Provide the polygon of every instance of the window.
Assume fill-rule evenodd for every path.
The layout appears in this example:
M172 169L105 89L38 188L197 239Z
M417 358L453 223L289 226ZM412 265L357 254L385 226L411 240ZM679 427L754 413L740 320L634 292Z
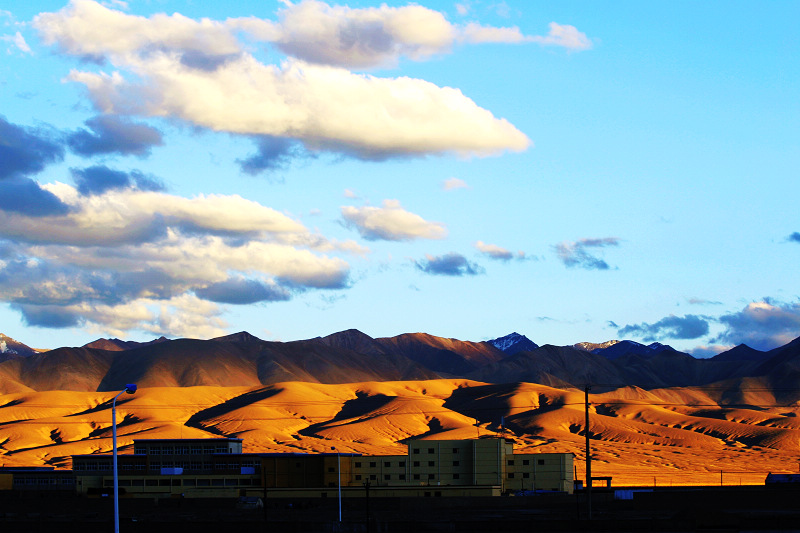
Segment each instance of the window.
M391 477L389 474L385 474L384 476L384 480L388 481L389 479L390 481Z
M405 467L406 465L405 461L400 461L398 464L399 467Z
M404 474L399 474L399 480L404 480L406 479L406 475Z
M355 481L360 481L362 478L363 477L359 474L355 475Z
M145 486L151 487L154 486L158 486L158 480L156 479L149 479L145 480Z
M514 466L514 460L512 459L508 460L507 461L507 465L510 466Z
M414 474L413 477L414 480L419 480L420 478L420 474Z
M376 480L377 478L377 476L375 474L371 474L369 477L370 480Z
M387 468L391 466L391 462L387 461L384 462L384 467L388 467Z
M431 454L435 453L435 449L433 448L428 448L428 453Z
M132 482L132 486L144 486L144 480L140 479L133 479Z
M537 462L538 465L544 465L545 463L545 461L543 459L539 459Z
M362 463L360 462L355 462L355 466L356 468L360 468L362 467Z
M459 448L453 448L452 451L453 454L458 454L460 452Z
M197 482L197 486L210 486L211 484L211 480L209 479L198 479Z
M529 465L530 461L526 459L525 458L522 462L523 465L525 466Z
M184 479L183 482L184 486L196 486L196 480L194 479Z
M149 449L149 454L152 455L160 455L161 453L161 447L159 446L150 446Z
M171 479L159 479L158 482L158 486L169 486L171 485L170 480Z
M507 475L509 479L513 479L514 478L514 474L513 472L509 472Z
M460 466L460 461L459 461L455 460L457 461L453 461L453 466Z
M203 453L206 454L213 454L215 449L214 446L206 445L204 446L203 447Z
M228 447L224 445L217 445L215 449L216 451L216 453L230 453L230 451Z
M370 463L370 468L374 468L376 467L376 463L377 462L373 461L371 462Z
M336 471L334 467L328 467L328 472L331 473L335 472Z
M175 449L175 454L182 455L188 454L189 452L189 447L187 446L176 446Z
M428 479L435 479L435 474L428 474Z
M456 473L454 473L452 477L453 477L454 480L456 480L460 479L460 474Z
M526 472L524 473L523 474L523 478L528 479L530 476L530 474Z
M172 455L175 453L173 447L171 446L164 446L162 449L162 454L165 455Z
M420 462L418 461L414 461L413 464L414 467L418 467L420 466Z
M225 486L237 486L237 479L225 479Z
M212 486L224 486L224 479L212 479Z
M414 454L418 454L420 453L420 449L418 448L414 448L413 451Z
M435 466L435 462L433 461L428 461L428 466L431 467Z
M195 446L191 446L191 454L202 454L203 448L204 447L197 445L193 445Z

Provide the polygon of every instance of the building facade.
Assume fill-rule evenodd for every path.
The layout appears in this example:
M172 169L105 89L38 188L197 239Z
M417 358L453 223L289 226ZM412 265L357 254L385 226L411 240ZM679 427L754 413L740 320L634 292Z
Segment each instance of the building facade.
M488 496L520 491L550 491L571 493L573 489L573 455L557 453L538 454L514 454L512 443L502 438L486 438L471 440L410 440L406 455L373 456L332 451L325 453L243 453L241 438L211 438L207 439L135 439L133 454L118 454L118 480L121 497L169 497L201 498L251 496L266 497L337 497L340 485L343 497L362 496L365 489L376 497L425 496ZM73 455L73 471L42 469L0 470L0 487L9 486L14 490L37 487L69 489L86 496L108 495L113 489L113 455Z

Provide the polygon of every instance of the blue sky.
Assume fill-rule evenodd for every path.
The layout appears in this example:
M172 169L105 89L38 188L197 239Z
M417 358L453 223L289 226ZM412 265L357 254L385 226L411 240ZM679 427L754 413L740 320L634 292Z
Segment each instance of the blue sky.
M800 152L800 5L795 2L572 2L474 1L403 3L83 1L33 1L0 9L0 331L33 347L80 345L102 336L144 341L156 336L208 338L244 329L267 340L295 341L354 327L376 338L417 331L478 342L518 331L536 342L561 345L618 338L665 343L703 357L743 342L767 350L800 336L800 217L798 211Z

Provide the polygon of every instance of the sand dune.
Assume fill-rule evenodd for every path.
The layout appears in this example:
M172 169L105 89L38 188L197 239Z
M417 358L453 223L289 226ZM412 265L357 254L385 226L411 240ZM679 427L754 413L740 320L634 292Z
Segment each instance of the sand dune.
M301 381L254 387L146 387L132 396L124 395L118 399L118 430L121 453L130 453L133 438L213 437L220 435L243 437L246 452L329 451L334 445L338 450L374 454L403 454L407 438L445 439L504 434L515 442L516 449L531 452L575 452L578 477L582 477L585 461L584 392L576 389L565 390L529 383L494 385L461 379L419 381L371 382L328 385ZM686 388L647 391L630 387L591 396L590 430L594 475L614 477L613 484L718 484L721 476L724 484L762 483L767 472L795 472L799 460L800 420L797 407L718 407L705 391ZM69 468L71 454L111 452L111 393L68 391L31 392L23 391L0 395L0 463L4 465L50 465Z

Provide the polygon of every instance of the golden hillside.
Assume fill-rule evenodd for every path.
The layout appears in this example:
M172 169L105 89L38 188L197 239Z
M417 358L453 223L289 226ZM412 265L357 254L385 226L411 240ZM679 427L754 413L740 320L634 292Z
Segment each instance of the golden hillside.
M494 385L462 379L431 380L325 384L305 382L284 382L266 386L143 387L134 396L122 395L117 402L117 418L121 453L131 453L132 439L229 436L243 438L246 452L285 452L338 450L371 454L404 454L408 438L458 439L501 434L500 420L505 420L505 437L514 439L516 450L531 452L575 452L578 479L584 476L584 392L577 389L559 389L528 383ZM750 392L750 408L720 406L715 392L696 387L646 390L629 387L590 396L594 476L613 476L615 485L720 484L762 484L768 472L797 472L799 458L800 422L797 406L779 408L770 393ZM0 464L7 466L37 465L70 466L70 454L111 453L111 392L21 391L0 395Z

